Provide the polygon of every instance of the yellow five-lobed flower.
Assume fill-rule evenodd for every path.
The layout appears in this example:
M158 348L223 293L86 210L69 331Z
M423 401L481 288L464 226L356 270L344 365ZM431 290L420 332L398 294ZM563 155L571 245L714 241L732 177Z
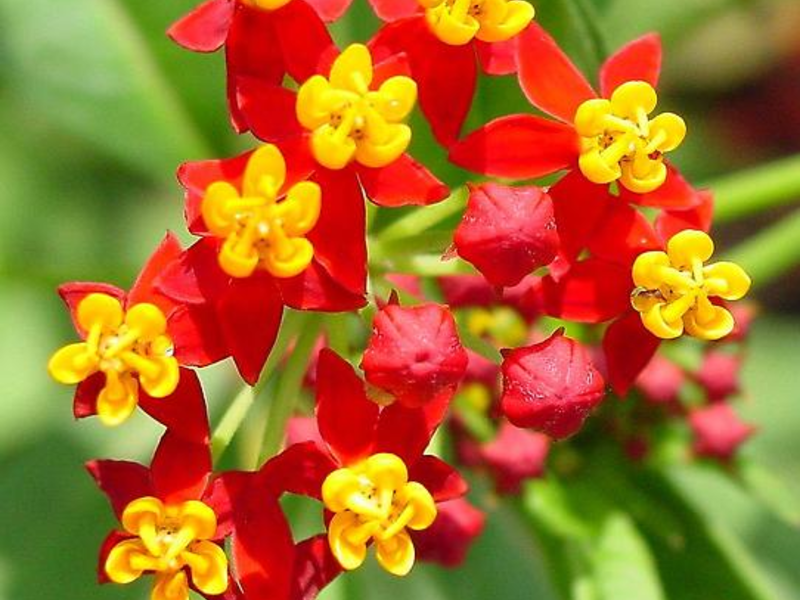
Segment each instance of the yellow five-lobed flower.
M226 555L220 546L211 541L216 531L217 521L214 511L203 502L193 500L178 504L166 505L156 497L140 497L129 503L124 510L121 520L123 529L135 537L118 542L110 551L105 562L104 569L111 581L122 584L133 582L146 572L156 575L151 594L151 600L189 600L189 577L193 586L205 594L216 595L223 593L228 588L228 564Z
M64 346L53 355L48 364L48 371L55 380L65 384L76 384L99 372L105 373L106 382L97 399L97 415L105 425L114 426L126 420L137 406L139 384L152 397L163 398L173 393L177 387L180 375L178 362L173 356L173 342L166 333L167 323L164 314L157 306L149 303L135 304L126 313L119 300L107 294L93 293L83 298L77 306L77 323L86 333L85 341Z
M682 118L672 113L663 113L651 119L649 115L653 112L657 104L657 94L651 85L642 81L629 81L619 86L612 94L610 99L593 99L583 102L575 114L575 128L581 139L579 165L581 172L592 182L602 184L618 181L624 187L635 193L645 193L653 191L663 184L667 175L667 169L663 162L663 155L679 146L686 135L686 125Z
M440 40L450 45L465 45L475 38L485 42L498 42L510 39L525 29L534 17L535 9L529 2L522 0L417 0L425 10L425 16L431 30Z
M415 549L407 529L422 530L430 527L438 514L433 498L426 488L418 482L409 482L406 465L398 456L388 453L379 453L371 456L357 465L336 470L325 479L322 489L324 505L335 514L328 527L328 539L332 552L344 569L351 570L360 566L366 558L367 545L372 539L376 548L376 558L383 568L394 575L403 576L409 573L415 561Z
M384 167L398 159L407 148L411 139L411 128L402 122L410 113L416 101L417 87L413 79L405 76L393 76L384 81L377 90L370 89L373 78L372 56L366 46L353 43L333 63L329 79L315 74L300 87L297 98L296 113L301 126L311 131L311 149L316 160L325 167L332 169L342 169L354 160L367 167Z
M244 173L241 192L228 181L216 181L207 188L201 207L203 219L212 234L224 239L218 258L220 267L229 275L239 278L250 277L258 267L279 278L288 278L298 275L308 267L314 256L313 244L304 236L313 229L319 218L321 207L321 191L318 184L304 180L292 186L284 197L278 196L286 178L286 165L280 150L275 145L265 145L256 150L250 157Z
M640 314L644 326L656 336L666 339L678 338L685 330L691 336L706 340L717 340L729 334L734 326L734 318L728 310L711 302L710 297L716 297L726 300L737 300L743 297L750 288L751 280L741 267L731 262L721 262L705 265L714 252L713 241L705 232L694 230L685 230L673 236L668 242L667 252L651 251L640 254L634 263L632 272L635 288L632 294L632 305Z

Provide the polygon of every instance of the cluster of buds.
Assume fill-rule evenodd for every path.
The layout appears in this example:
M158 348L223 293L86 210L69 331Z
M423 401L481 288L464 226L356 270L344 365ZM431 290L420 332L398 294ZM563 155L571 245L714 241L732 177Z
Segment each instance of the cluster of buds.
M190 591L231 600L309 600L341 573L361 567L371 549L385 571L404 577L419 559L457 565L483 527L483 513L464 498L468 485L432 438L446 428L461 466L489 471L499 493L517 493L525 479L543 476L550 448L579 432L608 397L633 395L689 419L697 454L728 460L753 429L739 422L725 400L736 392L740 354L715 345L693 373L657 353L662 341L688 336L705 341L744 338L745 318L733 302L746 295L751 282L740 266L711 261L711 194L692 187L665 157L683 141L687 127L679 115L656 112L661 46L656 34L634 40L606 60L596 91L549 35L534 20L533 6L524 0L370 0L383 25L370 41L338 49L325 25L347 12L349 0L207 0L168 30L175 42L198 53L225 50L229 115L237 133L249 132L263 143L240 156L186 163L177 172L185 193L186 226L198 239L185 249L169 234L152 255L129 292L104 283L69 283L59 288L81 339L56 351L49 364L50 375L63 384L77 384L73 410L78 419L96 414L104 425L118 427L139 407L166 428L149 467L125 461L93 461L88 469L109 498L120 525L101 546L100 579L122 584L153 575L152 600L187 600ZM311 366L314 413L288 422L285 446L255 471L215 472L206 402L195 370L230 357L246 385L256 385L281 333L285 309L348 314L372 328L360 357L322 348L305 357L298 343L287 360ZM369 264L366 200L382 208L431 205L450 197L450 188L407 152L414 132L407 121L417 102L435 138L455 164L479 175L503 178L505 183L469 183L467 206L442 257L471 263L476 273L431 279L414 272L398 274L382 249ZM509 114L462 135L479 76L515 75L529 102L549 116ZM326 531L298 541L279 503L288 492L317 500ZM702 406L681 404L681 383L690 378L707 391ZM561 174L550 187L508 183ZM388 300L367 290L398 289Z

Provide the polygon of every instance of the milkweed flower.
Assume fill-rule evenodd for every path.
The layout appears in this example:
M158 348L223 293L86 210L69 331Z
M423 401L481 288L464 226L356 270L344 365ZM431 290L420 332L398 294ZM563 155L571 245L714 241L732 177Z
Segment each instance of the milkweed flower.
M355 180L344 180L332 171L313 172L313 163L300 145L287 143L277 146L269 144L232 159L183 164L178 177L186 189L186 215L189 229L202 238L166 266L157 283L160 292L190 306L203 306L213 314L219 326L228 354L232 356L244 380L254 384L275 341L285 305L300 310L344 311L357 309L365 304L366 270L365 221L364 206Z
M514 72L516 68L513 51L519 33L525 29L534 17L534 8L529 2L517 0L418 0L416 13L408 16L403 12L380 30L369 44L376 58L401 53L407 55L413 76L419 85L421 110L430 123L433 134L441 144L448 146L457 140L472 103L475 91L479 65L485 73L497 75Z
M317 380L317 418L321 440L294 444L265 467L271 478L282 485L284 491L303 494L320 500L329 512L326 534L319 538L326 541L324 552L335 559L340 569L351 570L359 567L366 558L368 547L375 545L377 560L386 571L399 576L407 574L415 562L415 532L429 528L437 520L437 503L463 496L467 485L454 469L436 457L422 454L432 435L444 416L449 399L426 404L423 408L407 408L398 403L382 408L367 398L365 387L350 365L329 350L323 350L319 358Z
M606 61L600 72L600 97L592 88L576 67L543 29L533 22L520 37L517 52L519 82L527 97L534 106L555 117L556 121L527 114L512 115L496 119L471 134L450 149L450 158L458 165L483 174L516 179L535 178L565 169L573 170L589 181L605 185L615 182L619 185L619 195L627 201L646 206L689 208L697 203L696 194L689 184L666 162L664 156L680 144L686 132L685 122L678 116L667 112L652 117L657 101L656 88L661 64L661 43L656 35L647 35L628 44Z
M162 269L181 253L180 244L169 233L149 259L129 293L109 284L75 282L62 285L58 290L72 316L75 327L82 340L62 347L51 357L47 369L55 380L65 384L77 384L74 402L74 413L78 418L96 414L105 425L114 426L123 423L139 405L156 418L170 422L179 416L187 399L180 381L185 377L193 377L179 365L203 366L219 360L224 354L212 315L204 306L191 306L168 299L155 290L154 281Z
M375 64L367 46L353 43L337 56L327 68L321 65L318 72L302 82L297 93L279 86L251 80L241 89L242 109L254 134L261 139L270 142L291 141L306 146L316 165L312 172L325 175L338 182L337 194L352 194L361 187L368 198L380 206L425 205L442 200L448 195L448 189L425 168L405 153L411 138L411 129L404 122L416 102L417 86L410 76L403 57L394 56Z
M167 34L182 47L197 52L215 52L224 46L227 66L227 95L231 121L237 132L242 133L248 129L242 115L239 94L242 80L250 78L280 86L286 73L296 80L303 80L311 75L324 55L333 49L332 40L317 11L324 17L332 17L326 6L335 2L328 0L206 0L171 26Z

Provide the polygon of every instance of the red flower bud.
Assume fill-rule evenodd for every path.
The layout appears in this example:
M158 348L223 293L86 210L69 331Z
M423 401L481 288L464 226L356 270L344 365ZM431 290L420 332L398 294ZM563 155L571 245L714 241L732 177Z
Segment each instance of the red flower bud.
M568 437L579 430L590 411L601 402L604 396L604 380L590 360L586 349L574 340L563 336L563 330L559 330L546 340L534 345L505 352L502 368L504 381L501 402L501 411L514 425L539 430L556 439Z
M699 371L696 376L699 384L705 389L710 401L721 401L739 391L739 372L741 368L741 356L719 351L712 350L706 353Z
M498 493L515 494L519 493L521 484L526 479L539 477L544 473L545 462L549 452L550 440L546 435L540 433L527 431L516 427L507 422L502 422L497 437L483 447L483 454L485 462L493 475Z
M460 257L474 265L494 286L514 286L533 271L552 262L558 252L559 242L556 230L552 200L542 189L533 186L523 187L510 187L489 183L471 187L467 208L454 236L455 247Z
M729 461L740 445L746 441L755 431L755 427L740 420L736 413L728 404L718 403L693 411L689 417L689 423L695 437L694 448L696 455L717 458L723 461Z
M373 322L373 331L361 364L367 381L372 385L393 394L400 404L410 408L422 406L442 394L452 395L463 377L468 363L467 354L460 342L453 317L446 307L435 304L427 304L414 307L404 307L391 303L380 310Z
M472 542L483 530L485 519L484 513L462 498L437 504L438 515L432 526L426 530L411 532L417 554L422 560L439 563L445 566L454 567L462 563Z
M667 359L659 355L655 355L638 377L635 385L648 401L658 404L671 404L677 401L679 393L685 381L685 375L682 369Z

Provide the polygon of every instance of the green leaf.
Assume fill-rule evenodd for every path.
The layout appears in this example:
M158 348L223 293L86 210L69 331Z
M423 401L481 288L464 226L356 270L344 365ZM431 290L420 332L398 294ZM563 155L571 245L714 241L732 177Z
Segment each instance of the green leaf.
M779 518L783 520L789 525L795 527L800 527L800 498L773 472L765 466L747 458L737 462L738 474L742 483L753 497L760 501Z

